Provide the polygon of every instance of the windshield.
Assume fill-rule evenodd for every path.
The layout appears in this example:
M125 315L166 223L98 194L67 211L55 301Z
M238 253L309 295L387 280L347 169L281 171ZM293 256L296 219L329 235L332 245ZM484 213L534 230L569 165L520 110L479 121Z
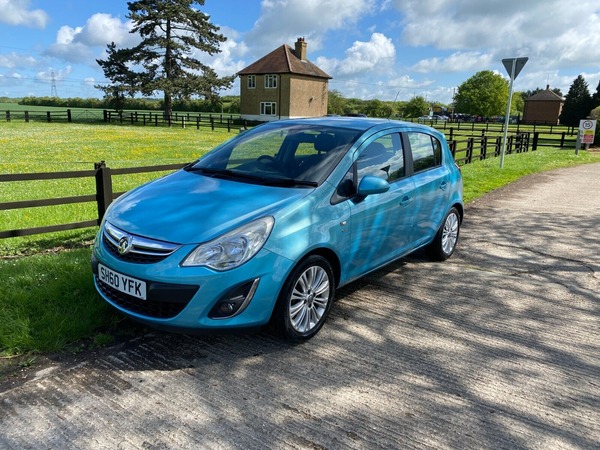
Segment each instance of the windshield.
M286 186L317 186L324 181L348 149L358 137L359 131L348 129L310 124L272 122L257 127L235 137L201 158L187 170L211 176L225 177L241 181Z

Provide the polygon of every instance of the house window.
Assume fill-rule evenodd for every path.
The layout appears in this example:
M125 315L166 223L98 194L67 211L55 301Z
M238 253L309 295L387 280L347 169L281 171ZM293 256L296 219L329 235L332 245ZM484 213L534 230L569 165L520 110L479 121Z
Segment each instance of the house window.
M277 88L277 75L265 75L265 88Z
M276 103L274 102L261 102L260 105L260 114L263 115L274 116L277 114L276 109Z
M256 86L256 76L254 75L248 75L248 79L247 86L249 89L254 89Z

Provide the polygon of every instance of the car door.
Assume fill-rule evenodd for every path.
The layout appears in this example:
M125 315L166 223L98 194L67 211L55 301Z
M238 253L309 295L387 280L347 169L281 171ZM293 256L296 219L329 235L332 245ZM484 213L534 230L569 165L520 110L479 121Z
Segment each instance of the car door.
M405 133L405 142L410 151L410 156L412 160L412 177L414 184L413 209L415 216L415 221L413 231L413 238L414 246L419 246L432 240L441 224L448 208L448 201L451 179L451 175L446 165L442 164L442 150L440 141L436 137L424 132L410 131Z
M378 134L364 143L358 150L358 157L346 177L346 183L351 180L355 190L363 178L368 175L383 178L390 184L389 191L363 197L356 195L351 196L346 200L350 208L350 214L346 224L349 234L349 244L342 259L349 279L353 279L390 261L405 253L410 244L411 229L414 223L413 204L413 195L414 185L412 179L406 177L405 156L400 133L387 133Z

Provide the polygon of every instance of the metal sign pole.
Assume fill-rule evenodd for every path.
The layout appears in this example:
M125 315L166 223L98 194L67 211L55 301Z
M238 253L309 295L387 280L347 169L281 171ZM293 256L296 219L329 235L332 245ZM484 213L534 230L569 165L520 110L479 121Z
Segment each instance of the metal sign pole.
M512 66L510 74L510 82L509 93L505 118L503 134L503 140L501 153L500 164L500 168L503 168L504 164L504 159L506 148L508 130L509 120L511 105L513 88L513 84L515 75L516 59L512 59Z
M502 147L501 153L500 168L503 168L504 162L504 157L506 150L507 137L513 90L513 82L520 72L528 60L528 57L503 59L502 62L510 77L510 83L509 94L506 111Z

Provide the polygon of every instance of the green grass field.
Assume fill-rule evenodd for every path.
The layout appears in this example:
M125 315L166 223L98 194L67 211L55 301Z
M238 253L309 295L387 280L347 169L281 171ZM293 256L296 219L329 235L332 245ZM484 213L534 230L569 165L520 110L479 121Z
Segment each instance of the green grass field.
M90 267L90 247L96 228L76 231L0 240L0 358L11 358L18 354L27 362L32 354L79 348L78 343L84 340L95 345L106 345L117 335L140 329L123 319L102 301L94 290ZM110 125L59 124L12 122L0 122L0 173L37 172L92 169L94 162L104 160L109 167L130 167L191 161L235 134L219 131L172 128L137 127ZM462 167L467 202L530 173L589 162L600 162L600 154L583 151L576 157L572 151L546 149L531 153L507 155L504 169L500 170L497 158ZM25 210L0 211L0 230L94 218L95 204L60 208L33 208ZM0 202L91 193L93 185L85 182L61 181L0 183ZM128 189L160 174L126 175L116 183L115 190Z
M224 130L161 128L98 124L100 125L30 122L0 122L0 174L93 170L95 162L105 161L109 168L133 167L184 163L192 161L216 145L235 135ZM5 230L59 224L93 219L98 216L95 203L76 204L16 210L0 211L0 230ZM69 179L4 183L0 185L0 202L95 194L95 182L93 178ZM51 246L48 235L0 240L0 255L28 253L33 249ZM159 172L113 177L113 188L114 192L125 191L164 174ZM59 239L67 239L70 243L72 235L77 242L86 231L60 233ZM89 229L87 239L91 238Z

